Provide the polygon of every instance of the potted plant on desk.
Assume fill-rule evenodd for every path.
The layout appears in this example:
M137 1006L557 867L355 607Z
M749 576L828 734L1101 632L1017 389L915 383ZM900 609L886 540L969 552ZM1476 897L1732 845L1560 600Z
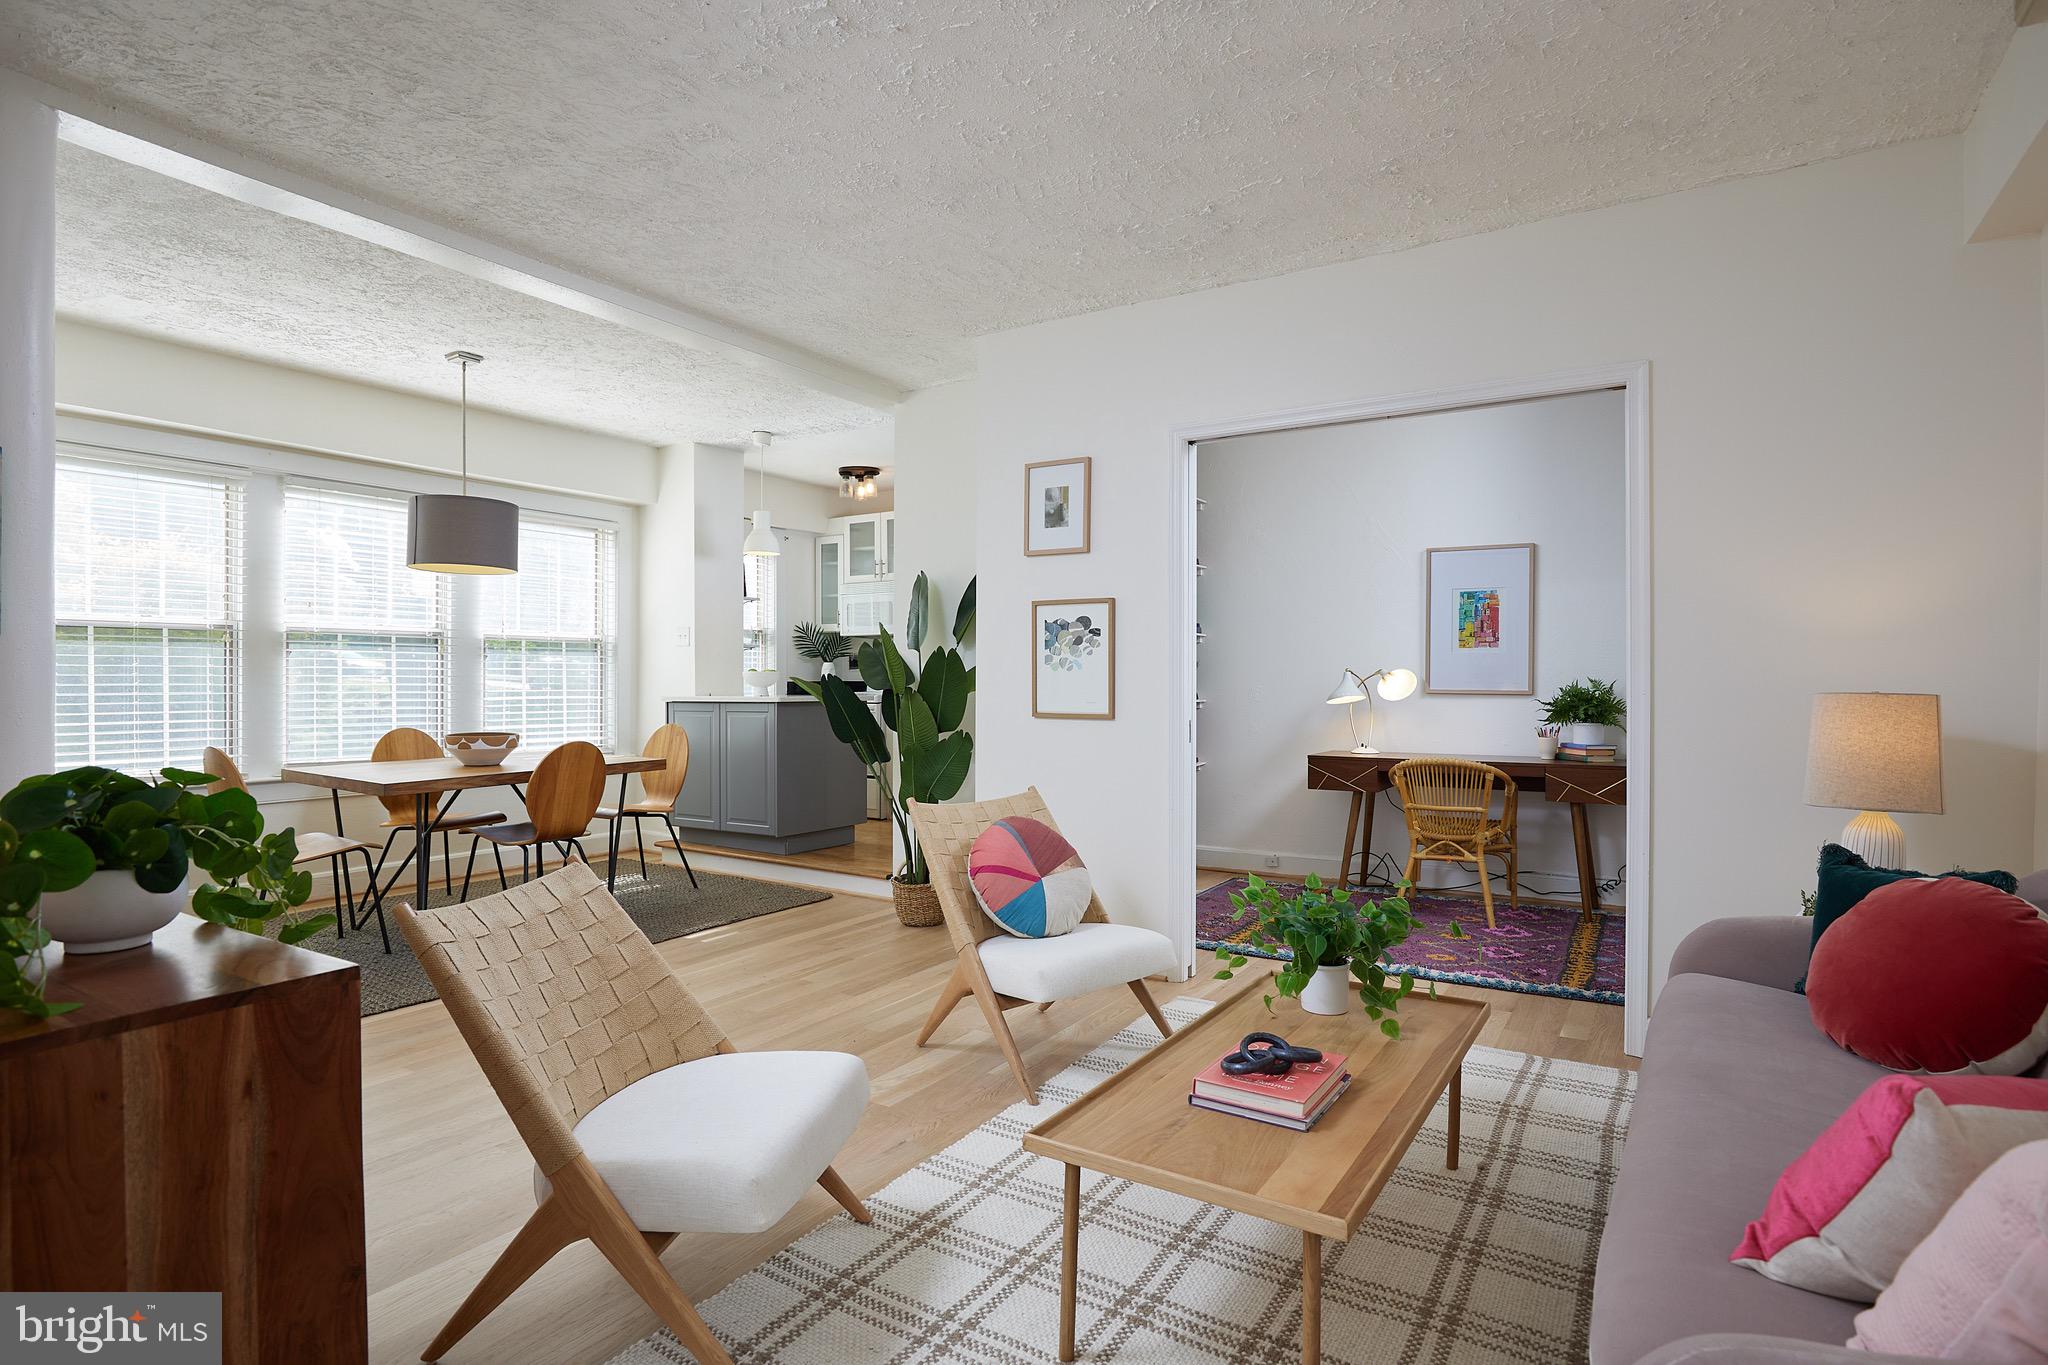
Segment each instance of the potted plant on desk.
M907 857L892 876L892 895L898 917L908 927L931 927L943 919L927 865L910 824L907 802L937 803L958 795L973 761L973 736L962 726L976 677L958 649L939 644L930 624L931 588L924 572L916 576L905 617L904 643L918 658L914 668L885 626L853 655L862 679L879 694L880 722L866 700L844 679L828 675L815 682L799 680L797 685L823 704L834 735L852 749L882 790ZM960 598L953 629L956 646L972 631L976 588L972 580Z
M1560 726L1560 742L1570 745L1600 745L1610 742L1609 730L1625 730L1626 705L1614 682L1590 679L1570 681L1559 687L1552 698L1538 700L1543 722Z
M1388 1038L1400 1038L1400 1023L1393 1015L1416 983L1413 975L1389 973L1392 949L1407 940L1416 923L1404 893L1409 883L1402 882L1394 895L1375 901L1343 885L1332 888L1311 872L1298 894L1291 895L1255 875L1248 876L1246 889L1230 893L1236 919L1254 915L1249 941L1269 949L1285 948L1291 955L1274 979L1277 995L1299 997L1304 1011L1335 1016L1348 1012L1350 981L1356 979L1364 1009ZM1225 944L1215 951L1224 966L1215 973L1216 980L1228 980L1250 960ZM1270 1010L1274 995L1264 997Z

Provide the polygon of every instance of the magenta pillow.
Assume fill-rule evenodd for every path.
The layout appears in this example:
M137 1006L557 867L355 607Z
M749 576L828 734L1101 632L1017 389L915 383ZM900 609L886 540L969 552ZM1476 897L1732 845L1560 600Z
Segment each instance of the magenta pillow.
M1954 1360L2041 1365L2048 1362L2048 1141L2037 1141L2009 1150L1972 1182L1931 1233L1907 1256L1891 1286L1855 1320L1856 1335L1846 1344L1866 1351Z
M1009 935L1041 939L1066 934L1081 922L1092 901L1091 877L1076 851L1055 829L1035 819L1020 817L995 821L975 839L969 850L968 875L975 898L986 914Z
M1902 1071L2015 1075L2026 1071L2048 1051L2048 917L2021 897L1959 877L1895 882L1872 891L1823 935L1814 947L1806 984L1814 1025L1838 1044L1881 1066Z
M1730 1260L1784 1283L1851 1301L1870 1302L1891 1283L1908 1254L1929 1234L1971 1182L2007 1150L2048 1137L2048 1079L1972 1076L1888 1076L1872 1084L1778 1179L1762 1216L1750 1224Z

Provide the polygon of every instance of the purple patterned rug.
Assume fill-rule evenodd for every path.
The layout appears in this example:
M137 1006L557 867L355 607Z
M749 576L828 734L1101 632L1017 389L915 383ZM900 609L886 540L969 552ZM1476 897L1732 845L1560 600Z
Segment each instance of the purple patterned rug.
M1426 979L1615 1004L1624 1002L1624 917L1617 913L1600 913L1585 923L1578 908L1524 903L1511 911L1504 897L1496 897L1496 929L1487 929L1482 905L1476 897L1423 893L1409 899L1418 924L1410 938L1393 952L1395 969ZM1248 955L1275 957L1283 954L1244 946L1245 921L1234 921L1230 893L1245 889L1247 879L1236 876L1197 894L1197 945L1206 950L1227 942ZM1457 920L1469 938L1449 937L1451 921ZM1298 883L1270 882L1289 895L1300 890Z

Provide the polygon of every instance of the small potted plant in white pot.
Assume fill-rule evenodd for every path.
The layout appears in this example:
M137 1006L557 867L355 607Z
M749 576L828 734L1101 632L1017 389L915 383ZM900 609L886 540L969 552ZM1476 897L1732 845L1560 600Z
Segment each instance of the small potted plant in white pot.
M851 642L838 632L827 630L814 623L804 621L793 628L793 642L799 656L820 662L820 677L835 676L835 662L850 656L852 652Z
M1351 1007L1351 985L1355 979L1362 1007L1389 1038L1399 1039L1398 1003L1414 990L1414 976L1389 972L1391 950L1409 937L1416 923L1401 885L1396 894L1376 901L1349 887L1331 887L1311 873L1298 893L1291 895L1256 875L1248 876L1245 889L1230 893L1236 919L1254 915L1249 941L1267 949L1286 949L1290 955L1273 980L1277 995L1298 997L1304 1011L1328 1015L1345 1014ZM1215 951L1223 965L1214 976L1227 981L1250 960L1226 944ZM1264 997L1270 1010L1274 995Z
M185 908L187 875L194 866L214 879L189 896L195 915L254 932L311 896L312 874L294 869L298 846L292 829L264 835L262 815L246 790L202 791L217 780L209 774L168 768L154 783L107 767L85 767L26 779L0 799L0 936L11 950L0 973L0 1003L35 1014L40 993L27 984L17 957L36 954L53 939L74 954L104 953L141 946ZM323 914L282 927L279 939L296 942L334 922Z
M1626 705L1614 682L1590 679L1570 681L1559 687L1551 698L1538 700L1543 722L1560 726L1559 739L1564 744L1599 745L1611 742L1611 731L1625 730Z

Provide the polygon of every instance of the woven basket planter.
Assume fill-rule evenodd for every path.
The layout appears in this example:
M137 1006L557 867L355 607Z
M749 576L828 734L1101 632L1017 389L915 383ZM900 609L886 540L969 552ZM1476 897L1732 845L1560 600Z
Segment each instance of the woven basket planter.
M908 883L892 877L891 882L894 907L899 920L907 927L934 927L943 923L943 913L935 886L929 883Z

